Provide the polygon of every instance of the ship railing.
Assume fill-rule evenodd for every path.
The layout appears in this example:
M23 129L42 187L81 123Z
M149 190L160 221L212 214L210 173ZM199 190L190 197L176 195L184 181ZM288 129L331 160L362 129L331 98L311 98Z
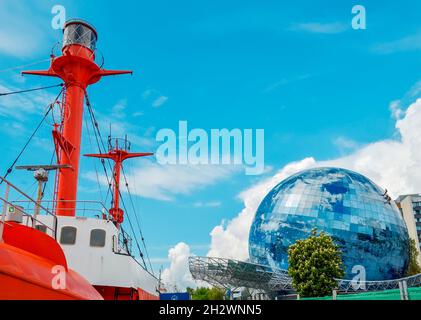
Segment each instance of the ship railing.
M86 58L91 59L93 59L96 64L102 69L104 65L105 60L102 51L98 48L96 47L93 51L91 47L91 51L86 57ZM62 55L63 41L57 41L51 50L51 55L54 57L58 57ZM75 53L78 54L85 47L81 45L80 44L78 51Z
M4 225L13 226L7 221L15 221L30 227L37 229L44 229L45 232L50 234L55 240L57 235L57 217L47 208L41 203L36 201L16 186L14 185L4 178L0 176L0 186L4 188L4 192L0 192L1 213L0 226L0 242L4 241L3 240ZM30 213L22 207L16 204L16 201L12 198L25 199L17 201L24 201L30 205L32 209ZM52 225L49 225L39 219L40 215L52 216ZM9 219L6 218L9 213Z
M122 138L118 138L109 136L108 139L108 147L109 151L116 150L123 150L129 152L131 149L131 142L126 138L128 137Z
M99 201L91 200L61 200L57 201L51 200L42 200L41 203L48 209L52 211L56 208L58 203L69 203L74 205L68 208L61 208L59 209L61 213L68 211L75 212L77 217L93 217L101 219L110 219L109 211L105 206L103 202ZM25 210L35 210L36 208L32 207L28 201L24 200L17 201L12 202L14 203L23 205L27 204L28 206Z
M118 232L118 237L114 235L114 242L113 251L114 253L132 255L132 243L133 241L130 235L122 229L121 228L119 234Z

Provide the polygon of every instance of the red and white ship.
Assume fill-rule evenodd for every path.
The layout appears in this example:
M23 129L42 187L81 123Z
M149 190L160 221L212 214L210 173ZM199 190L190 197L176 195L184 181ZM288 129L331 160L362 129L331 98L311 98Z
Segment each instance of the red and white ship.
M78 201L77 194L84 102L92 114L87 94L87 87L97 82L104 76L130 74L132 71L105 70L95 62L97 31L89 24L80 20L72 20L65 23L62 51L60 56L52 56L50 68L44 71L26 71L22 74L61 78L63 85L59 97L50 107L59 106L60 120L54 124L52 134L57 160L55 165L20 167L34 172L39 186L37 199L33 199L5 178L0 178L0 203L2 207L0 225L0 299L52 299L141 300L159 299L159 281L145 265L139 262L131 252L131 238L122 228L125 213L120 207L120 172L123 161L130 158L153 155L149 153L131 153L127 139L108 139L108 148L103 147L98 154L90 154L86 156L99 158L102 163L110 162L113 168L109 175L112 194L111 208L108 210L101 202L89 201ZM53 200L47 201L42 198L42 189L47 180L48 171L56 171ZM94 130L98 130L98 124L91 113L93 118Z

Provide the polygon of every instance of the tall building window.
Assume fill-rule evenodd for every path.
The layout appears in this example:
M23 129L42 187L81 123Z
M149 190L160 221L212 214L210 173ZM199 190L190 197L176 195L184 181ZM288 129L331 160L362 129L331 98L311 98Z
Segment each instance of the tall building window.
M413 206L414 208L419 207L421 207L421 202L413 202Z

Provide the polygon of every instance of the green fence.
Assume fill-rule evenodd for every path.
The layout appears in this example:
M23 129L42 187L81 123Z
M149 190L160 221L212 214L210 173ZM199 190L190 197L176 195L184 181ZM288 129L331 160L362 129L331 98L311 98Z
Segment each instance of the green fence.
M394 290L389 290L374 292L370 292L355 294L347 293L349 294L338 293L335 300L401 300L401 293L399 289ZM408 300L421 300L421 288L419 287L417 288L408 288ZM328 297L312 298L302 298L299 300L333 300L333 296L326 296Z

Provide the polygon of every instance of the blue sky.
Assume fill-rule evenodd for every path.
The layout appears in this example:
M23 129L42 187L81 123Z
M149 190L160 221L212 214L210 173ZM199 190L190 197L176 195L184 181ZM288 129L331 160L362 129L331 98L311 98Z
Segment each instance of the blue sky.
M82 18L95 25L99 34L98 46L105 58L105 67L111 69L133 69L135 75L107 78L89 89L90 98L102 125L103 135L107 134L110 120L116 133L128 132L138 151L156 151L155 134L161 128L177 128L179 120L187 120L192 128L241 128L265 129L265 161L268 171L261 177L245 176L244 171L221 168L158 168L149 160L129 160L128 171L139 174L130 182L138 186L138 194L145 190L146 195L135 198L151 258L156 266L167 264L168 249L181 241L188 243L196 254L206 254L209 248L211 230L223 221L233 219L244 206L238 194L271 174L288 163L311 156L319 160L329 160L350 154L363 145L395 137L395 122L389 109L391 101L406 98L405 94L418 82L421 69L421 26L419 20L421 3L414 1L310 1L127 1L123 3L112 1L26 1L24 5L15 1L7 0L0 3L0 85L3 90L59 83L57 80L17 76L20 69L4 70L48 58L52 47L61 37L61 32L51 28L51 7L57 3L65 6L68 18ZM12 100L0 99L0 134L4 154L0 161L0 168L5 171L39 120L44 106L57 91L51 90L46 93L26 94ZM45 125L19 163L49 162L51 151L50 127ZM98 198L97 185L88 175L94 171L94 160L84 159L81 165L80 198ZM367 30L353 30L351 9L354 4L365 5L367 12ZM12 179L34 191L26 173L14 173ZM92 152L87 134L82 152ZM33 65L30 69L47 68L48 62Z

